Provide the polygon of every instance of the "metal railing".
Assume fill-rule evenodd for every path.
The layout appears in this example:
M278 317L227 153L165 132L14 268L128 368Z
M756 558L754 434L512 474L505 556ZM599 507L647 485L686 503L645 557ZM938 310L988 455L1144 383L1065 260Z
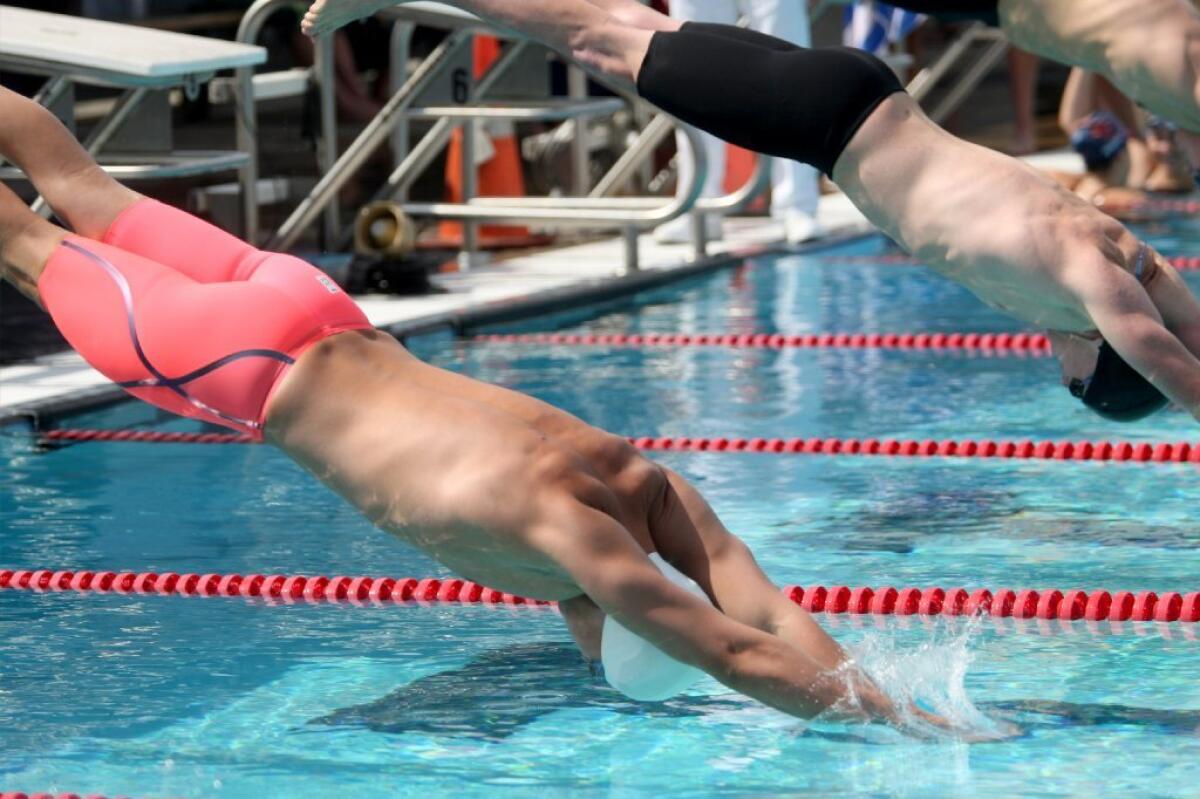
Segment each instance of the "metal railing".
M266 243L275 250L291 248L323 213L326 244L340 248L348 246L353 231L338 225L337 195L379 146L390 143L398 163L372 199L403 201L412 183L437 157L456 128L462 129L464 152L473 152L476 118L573 120L576 133L571 167L576 188L586 192L586 116L613 112L618 101L581 98L583 83L572 80L572 99L531 104L481 106L531 43L503 31L496 34L510 40L499 59L476 83L470 101L453 109L442 106L415 107L420 97L454 64L476 30L486 28L481 21L451 9L443 13L437 4L419 3L394 9L392 97L344 152L337 156L331 40L327 36L317 41L316 83L321 105L320 179ZM762 190L769 175L768 159L761 159L750 182L727 197L699 200L706 170L696 133L685 128L696 163L692 180L672 197L612 197L611 192L625 184L675 124L669 117L661 114L652 120L633 146L587 196L559 198L476 198L476 174L469 158L463 158L463 203L403 203L408 214L463 221L467 265L478 244L477 225L484 222L531 223L554 227L621 228L625 239L627 268L636 269L638 232L696 209L697 213L728 213L740 209ZM246 237L258 238L256 117L251 70L238 73L239 149L249 157L240 175ZM448 35L411 74L405 70L413 26L416 21L449 27ZM246 13L238 32L238 41L255 42L269 15L289 4L289 0L257 0ZM437 116L431 128L409 148L409 120ZM697 252L705 251L703 235L697 238Z

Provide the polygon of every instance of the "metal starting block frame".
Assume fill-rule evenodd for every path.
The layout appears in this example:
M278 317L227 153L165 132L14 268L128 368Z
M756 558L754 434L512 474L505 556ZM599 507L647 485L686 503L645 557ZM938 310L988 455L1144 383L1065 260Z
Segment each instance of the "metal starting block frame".
M178 151L173 149L168 91L180 88L192 97L221 70L248 69L267 60L263 48L191 35L0 5L0 70L43 76L48 79L33 99L54 112L72 131L76 129L74 88L77 83L123 90L110 111L96 124L82 144L106 171L124 181L187 177L243 169L249 162L244 153L236 151ZM23 178L16 166L0 166L0 178ZM39 197L33 209L46 216L50 211Z
M337 154L330 36L317 39L314 79L320 92L322 138L319 151L323 176L267 241L268 248L286 249L294 245L308 228L322 216L327 242L336 246L347 245L353 232L340 224L336 196L378 147L391 143L397 165L373 200L403 200L410 184L434 161L456 128L462 129L464 153L474 152L477 120L572 122L576 124L575 172L577 180L586 167L586 142L578 133L585 118L610 114L640 102L616 86L617 98L587 98L582 70L571 62L571 97L563 99L495 100L509 92L514 75L528 74L530 64L544 68L546 49L505 30L492 28L483 21L456 8L437 2L412 2L384 12L393 22L393 97L342 154ZM463 266L470 267L478 253L478 225L487 222L525 223L550 227L619 228L626 237L625 270L638 268L638 233L690 211L728 213L744 206L763 189L769 175L769 162L762 158L751 182L733 195L696 206L706 174L702 148L690 129L683 129L693 140L696 163L692 181L671 197L613 197L675 123L661 114L644 129L632 148L594 188L576 186L589 196L550 198L476 198L476 175L469 158L464 158L462 182L466 199L461 203L404 203L403 208L410 215L463 221ZM258 157L254 136L254 92L243 94L243 114L250 123L239 127L239 144L249 161L241 176L249 237L257 235L256 200ZM485 74L475 81L470 44L475 33L485 33L507 41L504 52ZM448 35L416 69L408 73L409 42L417 24L445 29ZM253 41L267 16L289 0L258 0L244 16L239 41ZM408 122L434 119L434 125L410 148ZM264 78L247 67L239 71L238 83L253 85Z

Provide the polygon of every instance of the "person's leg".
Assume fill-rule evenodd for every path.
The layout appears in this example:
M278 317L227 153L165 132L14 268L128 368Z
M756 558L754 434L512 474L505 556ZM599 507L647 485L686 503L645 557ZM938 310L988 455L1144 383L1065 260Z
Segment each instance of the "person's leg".
M65 235L65 231L33 213L8 187L0 183L0 276L6 279L24 295L39 305L43 304L37 286L46 264Z
M652 32L621 23L604 9L585 0L450 0L449 4L542 42L551 47L570 54L583 64L615 78L632 81L639 71ZM353 20L398 3L381 0L316 0L305 15L301 27L308 36L327 33Z
M737 36L706 32L698 26L685 26L675 33L655 33L638 76L639 94L676 117L749 150L804 162L828 174L859 126L885 98L903 90L896 76L878 58L851 48L802 49L758 33L752 36L783 45L775 48L759 45L737 28Z
M704 23L709 24L732 25L737 22L737 10L734 0L673 0L670 10L673 19L686 24ZM714 136L703 132L697 132L703 147L706 170L701 197L714 198L722 195L726 164L726 143ZM678 187L683 187L690 184L694 178L695 157L690 137L680 128L676 133ZM692 241L692 215L685 215L660 226L654 231L656 239L664 243L684 243ZM705 234L712 239L722 239L721 220L719 216L707 215L705 219L708 228Z
M105 173L58 119L43 106L0 86L0 155L21 168L58 216L75 232L86 237L98 239L122 211L140 199L141 195L121 185Z

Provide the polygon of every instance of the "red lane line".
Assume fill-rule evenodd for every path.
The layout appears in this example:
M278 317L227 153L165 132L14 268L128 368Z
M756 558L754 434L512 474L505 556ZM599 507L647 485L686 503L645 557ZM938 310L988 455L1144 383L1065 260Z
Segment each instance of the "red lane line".
M630 440L640 449L654 451L742 452L803 454L1020 459L1091 461L1200 463L1200 442L1155 443L1109 442L954 440L925 440L810 438L775 439L642 437Z
M16 791L11 791L7 792L0 792L0 799L108 799L100 794L87 794L65 793L54 794L48 793L27 793ZM113 797L113 799L128 799L128 797Z
M1200 463L1200 442L1038 441L1008 441L961 439L926 440L817 438L629 437L629 441L641 450L721 453L725 452L818 455L965 458L1076 461L1106 461L1140 463ZM255 443L248 435L232 434L86 429L58 429L42 432L42 441L165 443Z
M919 333L759 334L591 334L541 333L537 334L495 334L477 336L472 340L481 343L643 347L722 347L776 349L867 349L979 352L992 355L1011 354L1040 357L1051 354L1050 340L1042 333Z
M547 606L553 602L516 596L460 579L277 575L203 574L26 570L0 569L0 590L253 598L286 603L299 601L365 603L405 602ZM987 589L898 587L791 586L781 589L788 598L811 612L863 615L987 615L1002 617L1078 620L1200 622L1200 591L1177 592L1034 589Z

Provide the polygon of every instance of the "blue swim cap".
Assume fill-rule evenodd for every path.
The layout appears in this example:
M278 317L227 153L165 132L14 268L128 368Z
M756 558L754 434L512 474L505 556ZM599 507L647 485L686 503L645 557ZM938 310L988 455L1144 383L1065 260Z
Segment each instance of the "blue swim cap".
M1122 152L1128 140L1128 131L1116 116L1106 110L1090 114L1084 118L1070 136L1072 148L1082 156L1089 171L1103 170Z
M1124 422L1136 421L1157 411L1169 403L1169 399L1125 361L1106 341L1100 346L1096 369L1091 377L1085 380L1071 380L1069 387L1071 393L1099 415L1110 420Z

